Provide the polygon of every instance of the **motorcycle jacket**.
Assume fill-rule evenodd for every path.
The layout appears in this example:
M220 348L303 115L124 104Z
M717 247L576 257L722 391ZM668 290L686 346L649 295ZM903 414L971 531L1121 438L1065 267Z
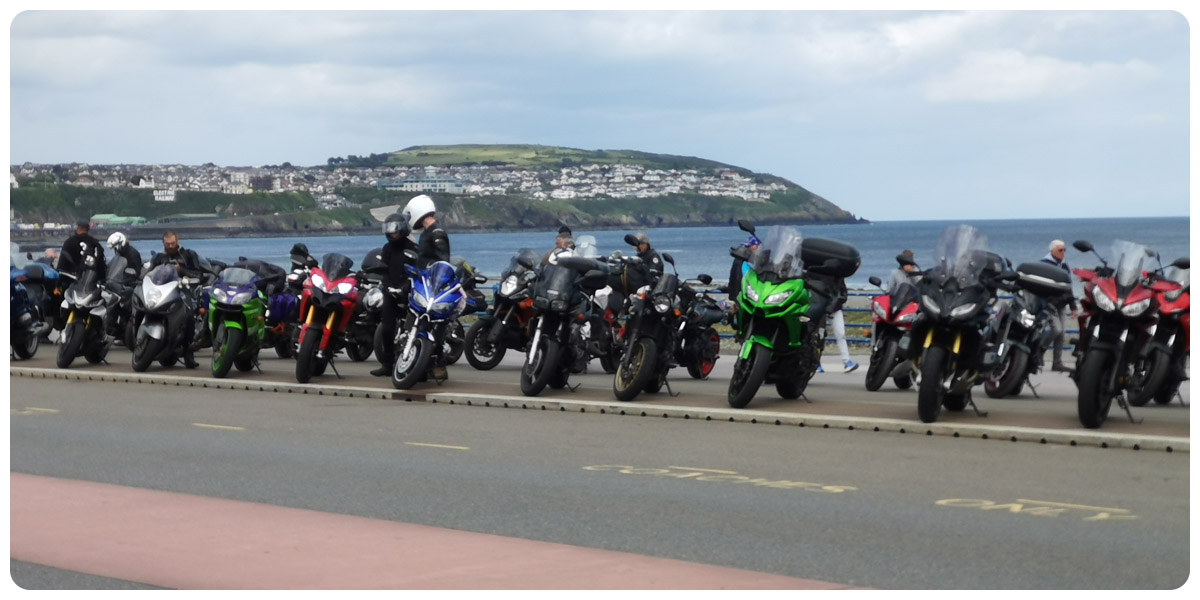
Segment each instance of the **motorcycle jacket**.
M77 234L73 235L66 240L60 253L59 264L59 271L72 274L79 275L84 266L86 257L90 256L94 258L93 268L99 273L102 281L106 273L106 265L103 246L100 242L87 233L81 235Z
M1069 305L1071 311L1077 311L1077 304L1073 293L1068 291L1060 296L1046 298L1047 302L1056 309L1060 310L1064 307ZM1060 268L1068 273L1072 272L1065 260L1061 261L1056 260L1051 254L1048 254L1040 261Z
M407 236L403 236L396 240L389 240L383 247L381 253L381 259L388 269L383 282L385 287L394 288L403 288L408 284L409 279L404 266L412 261L404 254L405 250L412 250L419 253L419 248L417 243Z
M139 274L143 268L143 262L140 253L131 245L127 244L120 249L114 252L118 256L125 258L127 262L128 268L132 268Z
M418 251L419 257L417 267L426 268L431 264L438 261L448 262L450 258L450 245L447 232L435 223L434 225L423 230L418 243Z
M639 256L650 271L661 274L664 270L662 261L658 252L651 248L647 248L647 250L639 253Z
M166 264L175 265L179 265L179 273L180 277L199 277L202 273L200 262L198 255L193 251L180 247L178 251L174 256L163 253L156 254L152 260L149 268L152 269L157 266Z

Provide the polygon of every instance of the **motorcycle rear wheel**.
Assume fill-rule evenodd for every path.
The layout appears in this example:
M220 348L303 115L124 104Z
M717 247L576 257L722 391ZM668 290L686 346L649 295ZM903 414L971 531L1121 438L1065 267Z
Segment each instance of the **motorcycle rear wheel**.
M694 354L689 361L686 368L690 376L695 379L706 379L714 367L720 351L720 335L713 327L709 327L697 337Z
M455 319L452 323L448 324L445 331L445 339L443 343L443 351L442 355L445 367L456 363L463 356L465 345L465 334L464 329L461 323Z
M369 358L374 350L373 345L373 340L370 342L358 340L353 340L348 343L345 348L347 356L354 362L361 362Z
M1079 371L1077 407L1080 421L1086 428L1093 429L1099 428L1106 419L1111 406L1114 391L1107 386L1111 377L1110 370L1114 368L1115 358L1111 353L1105 350L1093 349L1084 354Z
M558 341L547 335L543 335L539 342L537 347L529 349L521 370L520 381L522 393L527 396L537 396L558 372L563 350Z
M925 423L932 423L938 419L945 397L945 390L943 384L943 375L947 365L947 349L934 345L926 349L921 366L921 380L918 393L918 415L920 420Z
M82 321L75 321L65 326L62 333L62 343L57 351L56 363L59 368L68 368L78 355L84 340L85 334L85 323Z
M627 402L634 400L642 391L647 389L656 374L657 348L656 341L648 337L643 337L635 341L629 352L628 361L623 360L617 367L613 380L613 395L620 401Z
M13 351L16 356L21 359L29 359L33 358L37 351L40 341L38 335L31 335L22 343L12 346Z
M502 343L491 344L487 340L488 331L492 324L485 320L476 320L465 333L464 350L468 363L477 370L489 370L495 367L502 361L507 349Z
M911 388L913 384L913 377L910 375L905 375L901 376L893 377L893 382L899 389L906 390Z
M746 360L739 358L734 366L733 374L730 380L727 399L730 406L734 408L744 408L753 398L764 381L770 365L770 350L763 346L755 344Z
M1130 380L1129 393L1129 404L1138 407L1146 405L1164 385L1171 361L1168 353L1160 351L1151 351L1144 364L1144 371L1140 374L1136 373Z

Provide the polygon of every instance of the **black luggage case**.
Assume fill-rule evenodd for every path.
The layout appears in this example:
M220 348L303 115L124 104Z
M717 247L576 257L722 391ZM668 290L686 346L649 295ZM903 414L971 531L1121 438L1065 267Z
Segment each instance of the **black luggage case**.
M1017 284L1022 288L1042 297L1051 297L1071 292L1072 288L1070 274L1060 267L1042 262L1029 262L1020 264L1017 268L1018 277Z
M801 243L801 257L807 270L822 275L844 278L852 276L858 269L861 264L861 256L858 250L852 246L838 241L820 238L804 238Z

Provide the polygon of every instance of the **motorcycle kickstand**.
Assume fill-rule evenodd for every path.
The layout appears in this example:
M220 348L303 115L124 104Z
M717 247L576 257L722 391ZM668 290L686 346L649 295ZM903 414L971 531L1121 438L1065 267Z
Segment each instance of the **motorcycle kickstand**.
M582 384L583 383L578 383L573 386L568 382L567 386L566 387L570 392L575 393L577 390Z
M670 385L669 380L664 379L664 384L668 391L668 396L672 398L679 396L682 392L677 393L673 391Z
M966 393L966 400L973 410L977 416L982 417L987 417L988 413L979 409L973 400L972 395L969 390Z
M343 378L338 371L335 364L333 357L329 358L328 366L333 370L335 374L338 379L343 379Z
M1024 381L1026 386L1027 386L1036 399L1040 399L1040 395L1037 393L1036 389L1038 386L1034 384L1027 375Z
M1176 390L1175 394L1175 398L1178 398L1182 406L1186 407L1188 406L1184 400L1182 396L1180 391Z
M1140 424L1144 421L1144 418L1135 419L1128 403L1126 400L1127 391L1117 395L1118 403L1125 411L1131 423Z

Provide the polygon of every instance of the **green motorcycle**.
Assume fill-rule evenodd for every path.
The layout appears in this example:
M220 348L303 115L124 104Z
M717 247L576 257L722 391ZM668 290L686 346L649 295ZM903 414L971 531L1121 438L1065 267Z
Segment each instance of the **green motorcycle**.
M838 292L836 280L853 275L862 261L856 248L835 241L815 238L804 240L794 227L774 226L769 229L759 249L747 259L737 300L738 308L736 338L742 345L729 383L728 400L730 407L745 408L763 383L774 383L781 398L790 399L800 398L818 367L824 346L826 309ZM753 235L755 226L745 221L739 221L739 227Z
M267 302L262 288L270 278L264 278L249 269L232 266L222 271L209 296L208 324L213 346L211 370L214 377L223 379L229 373L231 366L236 366L239 371L246 372L254 368L266 334L265 321Z

